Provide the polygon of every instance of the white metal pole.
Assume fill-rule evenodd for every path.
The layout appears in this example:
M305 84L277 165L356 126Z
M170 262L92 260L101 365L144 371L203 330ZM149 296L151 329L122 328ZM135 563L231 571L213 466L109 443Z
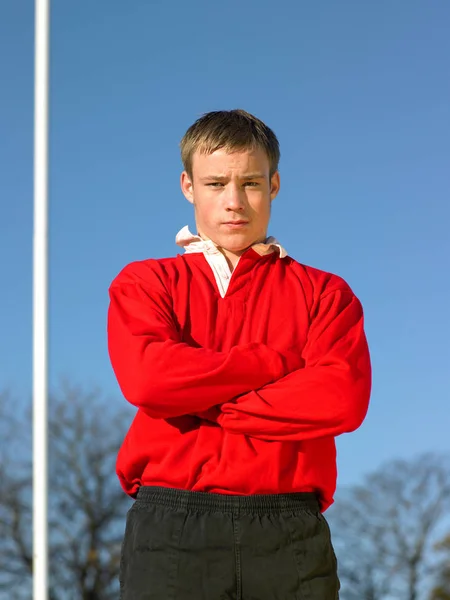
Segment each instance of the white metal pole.
M33 600L48 600L48 414L48 248L48 127L49 105L49 28L50 0L35 0L35 94L34 133L34 228L33 251Z

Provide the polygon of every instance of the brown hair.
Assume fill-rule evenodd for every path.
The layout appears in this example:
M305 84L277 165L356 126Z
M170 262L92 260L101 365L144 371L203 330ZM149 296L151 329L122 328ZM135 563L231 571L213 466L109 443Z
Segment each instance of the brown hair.
M277 171L280 157L279 142L274 132L260 120L244 110L237 109L228 111L215 111L204 114L187 130L180 143L182 163L188 175L192 180L192 168L193 156L196 151L207 154L211 154L222 148L230 152L252 148L262 148L268 156L270 168L270 178Z

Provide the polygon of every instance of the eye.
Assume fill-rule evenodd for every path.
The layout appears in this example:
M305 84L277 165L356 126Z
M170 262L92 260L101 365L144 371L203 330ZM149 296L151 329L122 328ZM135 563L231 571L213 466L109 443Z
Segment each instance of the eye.
M219 182L214 182L206 184L208 188L209 187L218 188L223 187L223 183Z
M257 187L259 184L256 182L246 182L244 185L244 186Z

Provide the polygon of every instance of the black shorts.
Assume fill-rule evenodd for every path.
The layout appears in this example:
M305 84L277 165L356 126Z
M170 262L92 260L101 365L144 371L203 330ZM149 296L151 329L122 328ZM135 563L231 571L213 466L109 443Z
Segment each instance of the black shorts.
M185 491L155 487L142 487L128 514L121 561L121 600L337 600L339 585L336 560L331 541L329 527L313 494L264 495L256 496L234 496Z

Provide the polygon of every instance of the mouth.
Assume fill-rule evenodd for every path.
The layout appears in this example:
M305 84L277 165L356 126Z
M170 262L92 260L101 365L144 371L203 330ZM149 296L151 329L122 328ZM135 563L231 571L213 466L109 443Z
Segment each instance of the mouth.
M248 221L238 220L240 221L231 221L223 223L226 226L232 228L241 228L246 226L247 224L248 226Z

